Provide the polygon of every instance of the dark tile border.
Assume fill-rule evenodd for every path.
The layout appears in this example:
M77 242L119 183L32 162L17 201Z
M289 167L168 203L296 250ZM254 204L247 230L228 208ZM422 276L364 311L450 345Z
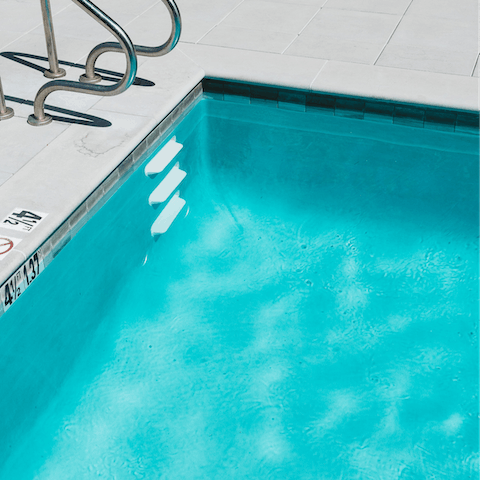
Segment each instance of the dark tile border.
M205 78L203 82L204 96L208 98L239 103L261 104L274 108L345 117L362 120L404 125L413 127L475 135L479 135L479 127L480 121L479 112L453 110L410 104L382 101L369 98L359 98L268 86Z

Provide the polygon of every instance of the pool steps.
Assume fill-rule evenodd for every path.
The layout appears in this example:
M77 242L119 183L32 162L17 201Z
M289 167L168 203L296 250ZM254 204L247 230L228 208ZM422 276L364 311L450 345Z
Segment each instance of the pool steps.
M166 168L184 146L176 141L175 135L155 156L145 167L145 176L154 176L162 172Z
M151 235L154 237L165 233L169 229L173 222L177 217L182 210L186 203L184 199L179 196L179 192L176 192L174 196L170 200L165 207L161 213L157 218L153 224L151 228Z
M150 206L156 206L165 202L170 199L161 212L151 227L151 235L154 237L166 233L185 205L186 201L180 197L180 193L177 189L186 176L186 172L180 169L178 161L173 166L150 195L148 201ZM172 164L174 159L184 146L176 141L176 137L174 135L145 167L145 175L151 178L164 171L168 166ZM172 197L173 191L175 193Z
M149 198L149 203L151 206L165 202L170 196L178 187L185 177L186 177L187 173L179 168L178 162L169 172L161 182L155 189L152 193Z

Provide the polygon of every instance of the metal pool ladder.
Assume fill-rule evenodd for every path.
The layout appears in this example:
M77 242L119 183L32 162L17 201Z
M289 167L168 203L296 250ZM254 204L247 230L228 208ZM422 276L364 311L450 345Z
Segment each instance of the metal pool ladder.
M182 24L180 12L176 4L173 0L162 0L169 12L172 23L172 31L167 41L159 46L153 47L134 45L137 55L155 57L164 55L172 50L178 42L181 32ZM65 70L59 67L50 4L49 0L41 0L42 14L46 40L48 57L50 68L49 70L45 70L44 75L49 78L57 78L65 75ZM96 46L88 56L86 64L86 73L79 78L84 83L98 83L103 78L94 72L94 66L99 56L107 52L123 52L120 43L106 42Z
M103 96L110 96L117 95L125 91L133 82L135 78L137 70L137 59L133 45L130 39L124 30L112 19L92 3L88 0L72 0L112 34L116 37L126 55L127 63L126 71L122 78L118 83L108 86L89 85L79 82L64 80L55 80L47 83L41 87L37 93L34 103L34 113L28 117L28 123L35 126L45 125L51 123L52 119L50 115L45 114L44 105L47 96L53 92L59 90ZM50 20L48 25L44 22L46 32L52 28L51 33L51 39L53 39L53 28ZM58 71L58 60L55 65L51 63L50 72ZM50 44L49 53L54 52L56 59L55 45L54 41ZM48 2L48 0L42 0L42 2Z
M10 118L14 116L14 110L11 108L6 106L5 99L2 86L1 79L0 77L0 120L5 120Z

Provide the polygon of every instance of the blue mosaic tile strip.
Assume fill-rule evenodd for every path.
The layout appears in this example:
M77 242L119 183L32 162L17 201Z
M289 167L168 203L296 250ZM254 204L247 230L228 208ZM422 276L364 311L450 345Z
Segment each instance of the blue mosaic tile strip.
M261 85L211 79L203 79L204 97L209 98L240 103L262 104L270 107L328 115L339 116L385 123L392 123L419 128L424 128L466 134L479 135L480 116L478 112L457 111L411 104L402 104L371 99L341 96Z

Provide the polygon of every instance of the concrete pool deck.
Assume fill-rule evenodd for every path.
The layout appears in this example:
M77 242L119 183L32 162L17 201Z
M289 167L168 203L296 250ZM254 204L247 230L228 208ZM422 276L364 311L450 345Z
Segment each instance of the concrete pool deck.
M138 78L145 81L117 97L104 97L55 92L47 99L47 112L55 115L53 124L34 128L25 121L33 110L32 103L39 88L48 81L42 73L47 64L45 42L38 0L0 0L2 27L0 34L0 73L8 105L16 110L14 118L0 122L0 221L17 207L49 214L31 233L0 228L0 237L18 239L17 245L6 255L0 249L0 285L4 284L42 244L56 232L58 236L68 231L73 222L64 223L90 195L204 77L282 86L306 91L374 98L389 101L473 112L478 110L478 8L476 0L460 0L454 3L447 0L177 0L184 21L180 43L172 53L160 58L139 57ZM69 80L77 80L88 53L95 45L110 38L103 28L69 0L51 0L58 55ZM159 0L101 0L95 3L125 28L134 43L150 45L163 43L170 33L169 14ZM120 73L125 69L122 55L108 54L100 59L98 67Z

